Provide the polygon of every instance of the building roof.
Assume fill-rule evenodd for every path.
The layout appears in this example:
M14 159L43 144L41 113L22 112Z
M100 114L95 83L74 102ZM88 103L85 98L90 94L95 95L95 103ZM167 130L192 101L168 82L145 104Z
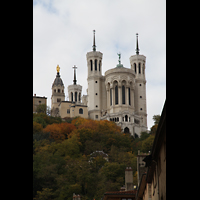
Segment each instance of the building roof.
M138 193L137 192L137 190L130 190L128 191L113 191L105 192L104 195L111 195L115 194L120 195L128 195L132 194L130 195Z
M62 79L61 80L60 75L58 71L55 79L52 85L53 86L51 87L60 85L63 86L64 85Z
M107 200L111 198L111 199L115 199L120 198L120 199L125 198L129 198L133 200L135 200L135 195L136 197L137 190L135 189L136 190L122 191L115 191L105 192L104 195L103 200Z
M92 153L91 152L90 156L95 157L96 157L100 155L104 157L108 157L108 154L107 154L102 151L96 151Z
M47 97L43 96L44 97L38 96L33 96L33 98L42 98L47 99Z

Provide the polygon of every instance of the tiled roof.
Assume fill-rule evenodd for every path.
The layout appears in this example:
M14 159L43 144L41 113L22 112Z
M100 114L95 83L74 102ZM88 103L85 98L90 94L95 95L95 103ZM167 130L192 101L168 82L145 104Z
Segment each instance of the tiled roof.
M113 191L105 192L104 195L109 195L113 194L122 195L135 194L136 194L137 190L132 190L128 191Z

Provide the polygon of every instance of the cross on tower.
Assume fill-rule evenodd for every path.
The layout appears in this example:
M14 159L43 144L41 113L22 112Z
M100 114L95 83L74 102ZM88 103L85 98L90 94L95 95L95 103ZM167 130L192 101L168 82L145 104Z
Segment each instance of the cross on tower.
M75 64L72 68L74 69L74 80L73 81L75 86L77 81L76 78L76 71L75 71L77 68Z

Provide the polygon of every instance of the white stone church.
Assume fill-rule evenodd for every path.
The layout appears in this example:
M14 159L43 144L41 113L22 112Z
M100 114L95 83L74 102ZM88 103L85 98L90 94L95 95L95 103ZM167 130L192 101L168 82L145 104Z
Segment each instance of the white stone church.
M119 58L119 64L114 68L107 70L103 76L102 73L102 65L103 53L99 51L96 51L95 38L95 32L94 30L93 47L93 51L86 53L88 73L87 80L88 84L87 95L81 96L82 90L82 86L76 84L76 67L74 67L74 77L73 84L68 86L68 93L69 101L65 101L64 85L59 73L59 66L57 66L57 75L52 85L52 93L51 102L52 116L60 116L62 118L79 116L96 120L106 120L113 121L123 129L121 130L135 137L140 137L142 131L147 131L147 119L146 96L146 80L145 76L146 60L145 56L139 54L138 37L137 33L136 51L136 55L130 56L130 64L131 68L125 68L121 63L120 58L121 54L118 54Z

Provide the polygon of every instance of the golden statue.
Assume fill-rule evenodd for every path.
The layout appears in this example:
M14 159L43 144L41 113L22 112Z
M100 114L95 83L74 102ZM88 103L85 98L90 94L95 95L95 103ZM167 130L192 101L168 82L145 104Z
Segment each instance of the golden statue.
M56 68L57 72L58 74L60 70L60 69L59 65L58 64Z

